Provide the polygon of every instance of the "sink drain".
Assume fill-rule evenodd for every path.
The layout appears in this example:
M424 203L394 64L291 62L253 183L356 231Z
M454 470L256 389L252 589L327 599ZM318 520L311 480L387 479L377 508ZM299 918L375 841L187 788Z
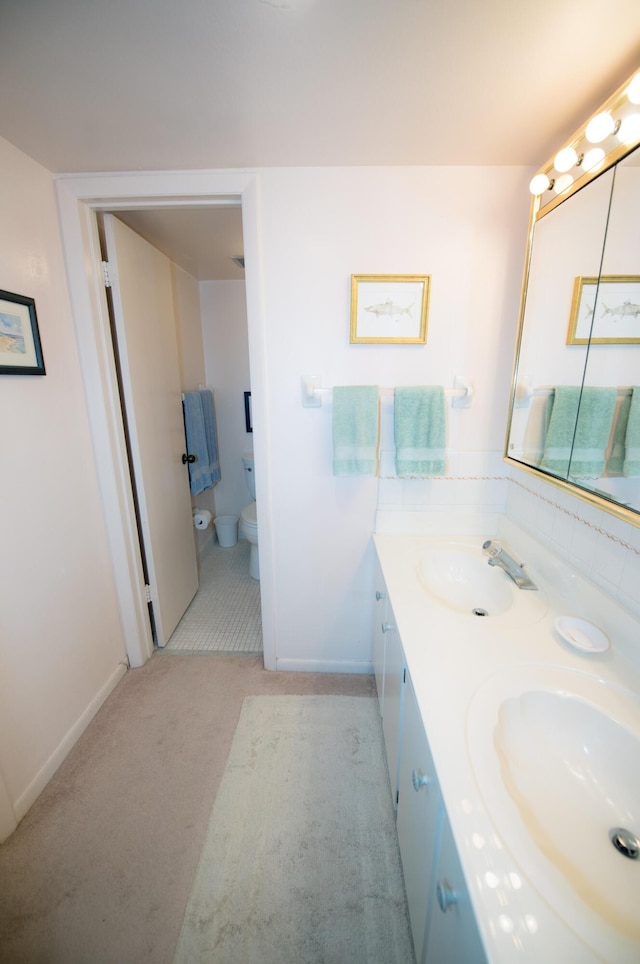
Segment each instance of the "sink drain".
M472 614L476 616L484 617L489 615L488 611L484 609L479 607L476 607L472 609Z
M634 834L624 828L613 828L608 834L613 845L621 854L629 859L639 859L640 855L640 842Z

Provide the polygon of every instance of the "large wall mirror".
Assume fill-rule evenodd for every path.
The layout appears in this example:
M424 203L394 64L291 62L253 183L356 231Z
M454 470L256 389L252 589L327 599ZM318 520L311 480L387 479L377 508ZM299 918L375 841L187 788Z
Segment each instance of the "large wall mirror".
M623 86L532 181L533 201L510 414L505 459L572 492L640 527L640 146L640 74ZM589 128L595 119L605 119L609 130L596 141Z

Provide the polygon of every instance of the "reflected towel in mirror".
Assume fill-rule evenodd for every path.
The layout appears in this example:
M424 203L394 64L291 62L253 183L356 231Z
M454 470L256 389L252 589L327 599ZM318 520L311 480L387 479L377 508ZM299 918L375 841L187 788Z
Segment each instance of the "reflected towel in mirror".
M563 477L590 478L599 478L603 475L605 464L605 454L609 441L617 395L617 388L606 388L571 386L556 386L554 394L554 400L545 443L545 449L541 465L553 473Z
M635 386L632 391L625 437L625 454L623 466L623 476L628 477L640 477L640 386Z

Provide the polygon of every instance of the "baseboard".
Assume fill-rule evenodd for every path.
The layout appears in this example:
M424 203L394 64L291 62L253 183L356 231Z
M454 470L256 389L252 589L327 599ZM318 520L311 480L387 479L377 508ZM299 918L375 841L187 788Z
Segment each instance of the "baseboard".
M313 660L285 659L276 657L276 671L301 672L312 672L371 675L373 671L373 662L331 660Z
M121 662L110 676L89 704L76 722L66 734L48 759L25 790L16 800L13 805L15 816L18 822L23 818L59 767L105 701L127 671L127 666Z

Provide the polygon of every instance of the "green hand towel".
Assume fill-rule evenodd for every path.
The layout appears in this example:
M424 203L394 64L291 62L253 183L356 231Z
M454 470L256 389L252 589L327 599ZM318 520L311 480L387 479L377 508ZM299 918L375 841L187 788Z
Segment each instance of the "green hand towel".
M394 428L396 455L395 459L397 475L402 476L412 475L421 476L443 475L445 471L446 425L444 390L440 387L429 386L396 388L394 394Z
M379 391L377 386L354 386L350 387L333 387L333 475L338 476L375 476L378 472L379 422Z
M617 393L615 388L578 387L574 386L556 386L553 407L546 439L542 467L561 477L590 478L600 478L604 471L606 450L610 434Z
M640 387L636 386L632 390L625 440L625 456L623 466L623 476L628 477L640 477Z
M621 399L616 416L614 411L615 423L612 442L611 453L607 461L606 470L606 475L622 475L625 456L625 442L630 408L632 399L630 394Z

